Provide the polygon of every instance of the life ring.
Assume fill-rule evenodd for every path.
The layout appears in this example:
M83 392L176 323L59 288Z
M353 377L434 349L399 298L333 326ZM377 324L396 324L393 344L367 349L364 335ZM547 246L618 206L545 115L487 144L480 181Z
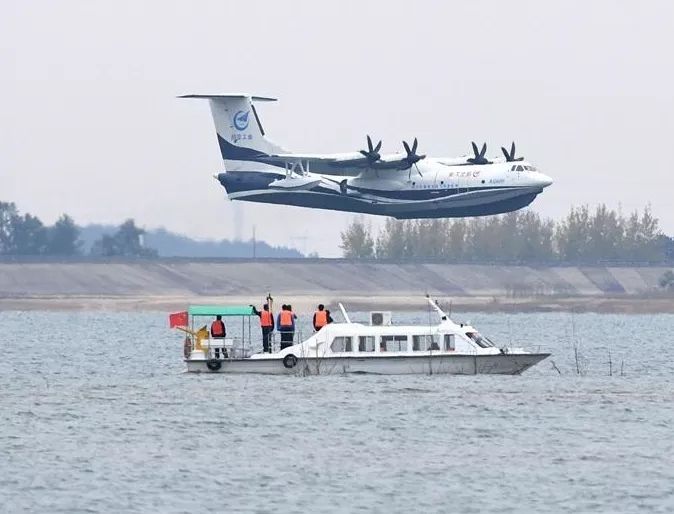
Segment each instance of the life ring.
M292 354L287 354L283 359L283 364L285 368L290 369L296 366L298 360L297 357Z
M222 364L220 360L214 358L210 358L212 359L207 360L206 364L208 369L212 371L217 371L221 368Z

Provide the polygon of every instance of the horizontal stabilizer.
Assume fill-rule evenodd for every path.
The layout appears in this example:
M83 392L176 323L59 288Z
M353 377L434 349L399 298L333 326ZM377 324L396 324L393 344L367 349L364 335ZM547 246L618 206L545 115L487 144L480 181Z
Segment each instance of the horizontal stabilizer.
M277 101L277 99L275 98L261 96L257 96L246 94L235 94L215 95L194 94L182 95L176 98L201 99L224 99L245 98L249 98L254 101Z

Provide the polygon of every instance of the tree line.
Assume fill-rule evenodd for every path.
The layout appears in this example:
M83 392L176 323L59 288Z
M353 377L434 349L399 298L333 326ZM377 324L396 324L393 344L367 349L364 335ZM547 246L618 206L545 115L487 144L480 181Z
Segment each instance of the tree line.
M546 220L532 210L520 210L496 216L469 218L414 220L387 219L382 229L375 233L363 218L356 219L341 234L341 248L345 258L408 260L424 260L454 262L511 262L534 263L565 262L573 263L620 262L663 262L674 259L674 239L663 234L649 207L625 215L600 203L593 211L586 205L572 209L561 221Z
M69 215L63 214L53 225L47 226L39 218L28 213L22 215L14 203L0 202L0 255L21 256L74 256L83 255L82 243L79 238L80 230ZM92 245L89 255L104 257L122 256L129 257L153 257L157 255L156 250L142 245L144 230L136 226L134 220L130 219L119 226L114 234L105 234Z

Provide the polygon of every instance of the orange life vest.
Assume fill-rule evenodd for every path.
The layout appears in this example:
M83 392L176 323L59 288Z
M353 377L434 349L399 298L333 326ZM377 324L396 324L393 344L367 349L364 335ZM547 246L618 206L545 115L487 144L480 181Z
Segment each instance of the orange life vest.
M320 328L326 325L327 323L327 312L324 310L319 310L315 312L315 319L314 324L316 328Z
M269 311L263 310L260 314L260 323L261 327L269 327L273 326L273 316L271 312Z
M216 320L212 323L211 328L211 333L213 337L221 337L225 335L225 326L223 321L221 320Z
M292 311L284 310L280 312L280 326L285 327L291 327L293 324L293 315Z

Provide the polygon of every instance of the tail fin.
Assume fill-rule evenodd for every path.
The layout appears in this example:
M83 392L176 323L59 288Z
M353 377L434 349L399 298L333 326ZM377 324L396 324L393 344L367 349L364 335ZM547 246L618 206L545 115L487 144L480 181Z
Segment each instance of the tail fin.
M260 165L251 165L249 161L254 161L267 155L278 153L285 153L285 151L266 137L259 117L253 102L268 101L277 101L273 98L262 97L241 94L237 95L185 95L178 98L189 98L208 99L215 125L219 146L226 170L230 171L252 169L259 169Z

